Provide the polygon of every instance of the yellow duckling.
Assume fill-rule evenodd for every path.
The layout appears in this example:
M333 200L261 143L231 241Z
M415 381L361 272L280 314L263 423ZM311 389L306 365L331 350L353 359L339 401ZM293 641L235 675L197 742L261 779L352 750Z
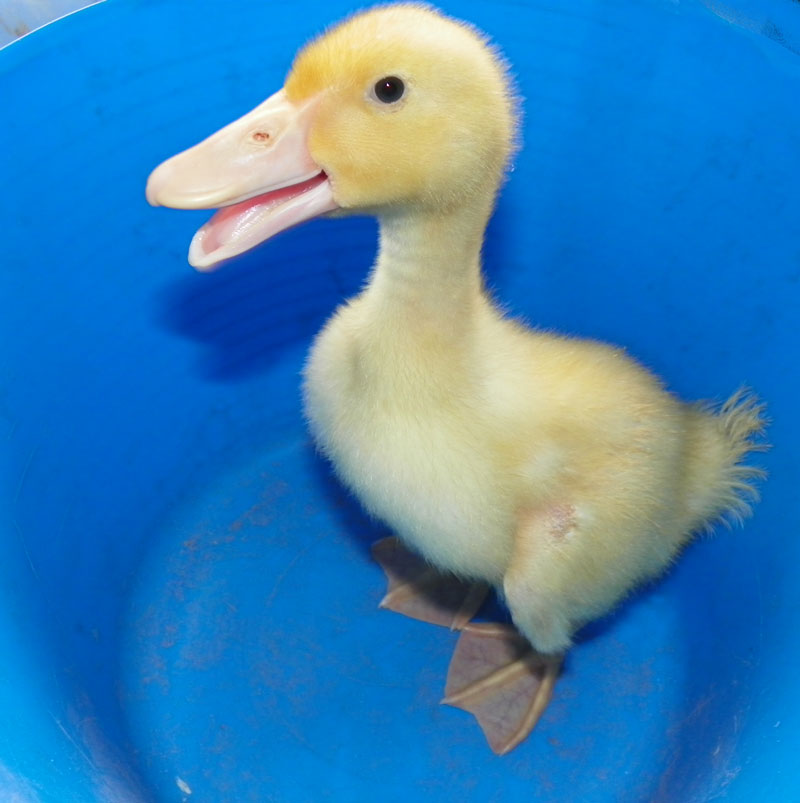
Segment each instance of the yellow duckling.
M401 4L360 13L307 45L298 55L282 90L242 118L153 171L146 190L151 203L180 208L224 207L196 234L190 249L191 264L206 270L293 225L323 213L373 213L380 222L380 249L368 284L362 294L342 305L316 339L306 369L304 398L315 440L362 503L430 564L448 573L494 586L505 598L516 626L538 653L522 654L502 628L468 627L451 666L450 701L476 712L495 751L506 752L526 736L546 703L563 654L578 626L605 613L637 584L664 571L693 534L721 518L739 518L747 512L757 470L740 464L763 428L762 409L748 394L737 393L719 409L682 403L665 391L660 381L616 347L531 331L504 316L483 290L480 254L484 231L515 142L515 100L504 64L480 33L428 7ZM439 622L414 593L426 564L415 566L392 544L378 547L394 585L392 607ZM523 697L507 724L488 709L498 691ZM466 589L453 624L464 628L482 598ZM495 641L502 657L482 664Z

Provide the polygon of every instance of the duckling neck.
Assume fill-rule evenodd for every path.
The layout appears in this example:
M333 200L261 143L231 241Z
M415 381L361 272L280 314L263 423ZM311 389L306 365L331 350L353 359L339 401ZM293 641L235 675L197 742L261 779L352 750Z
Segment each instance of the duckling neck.
M379 252L367 293L383 313L393 318L397 315L412 315L417 325L438 328L449 332L463 331L476 307L483 300L480 255L484 231L490 210L465 206L458 209L433 213L429 211L389 214L380 218L380 237Z

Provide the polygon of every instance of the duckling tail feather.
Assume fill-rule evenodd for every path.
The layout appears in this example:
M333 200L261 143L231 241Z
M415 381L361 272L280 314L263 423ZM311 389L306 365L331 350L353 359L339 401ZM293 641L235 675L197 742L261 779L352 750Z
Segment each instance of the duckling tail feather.
M719 407L708 403L699 403L689 407L690 424L688 472L686 478L688 512L690 519L690 532L710 528L719 521L729 525L738 524L751 513L752 504L759 499L758 483L766 477L764 469L743 462L750 453L768 450L769 446L764 439L767 423L764 404L747 388L741 388Z

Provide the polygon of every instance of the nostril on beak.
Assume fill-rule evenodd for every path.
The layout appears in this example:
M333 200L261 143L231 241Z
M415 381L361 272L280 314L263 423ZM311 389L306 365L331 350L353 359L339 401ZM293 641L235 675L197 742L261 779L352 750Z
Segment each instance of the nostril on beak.
M270 134L267 132L261 131L257 131L252 134L253 141L260 143L264 143L270 140Z

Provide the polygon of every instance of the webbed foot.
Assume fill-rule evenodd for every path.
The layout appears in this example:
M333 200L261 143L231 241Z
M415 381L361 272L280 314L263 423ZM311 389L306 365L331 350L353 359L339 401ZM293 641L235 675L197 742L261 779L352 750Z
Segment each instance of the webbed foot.
M422 558L409 550L394 536L377 541L372 548L372 555L384 570L388 581L388 590L379 606L422 621L448 627L452 630L460 630L471 620L481 606L490 588L484 583L474 583L440 572L431 566Z
M549 703L563 660L562 656L543 655L533 650L528 641L509 625L488 623L468 625L461 634L449 668L443 703L461 708L473 714L481 727L492 750L499 755L507 754L523 741L535 726Z
M420 557L403 546L399 539L390 536L373 544L372 554L387 575L388 591L379 606L416 619L462 631L449 666L443 703L466 710L475 716L492 750L501 755L510 752L527 737L548 705L564 656L544 655L533 650L529 643L513 626L497 623L469 623L486 598L489 587L482 583L473 583L439 572Z

